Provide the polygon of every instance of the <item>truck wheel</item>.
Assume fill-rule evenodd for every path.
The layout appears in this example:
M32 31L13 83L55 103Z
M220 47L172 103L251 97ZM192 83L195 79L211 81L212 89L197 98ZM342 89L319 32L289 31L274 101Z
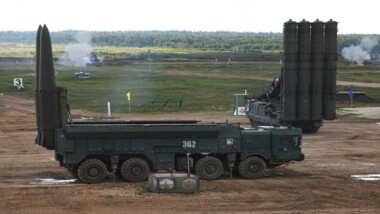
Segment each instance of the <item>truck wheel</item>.
M107 174L107 168L105 164L105 163L100 160L96 159L88 159L81 163L79 167L78 168L78 176L81 181L85 183L97 183L102 182L105 178Z
M265 173L266 169L266 164L264 160L260 158L256 157L248 157L248 158L242 161L241 162L239 165L239 172L242 177L248 179L255 179L263 177Z
M209 156L207 156L202 158L196 163L195 172L198 176L199 175L201 179L208 180L213 180L217 179L222 175L224 167L223 166L222 162L217 158Z
M143 181L146 180L150 171L150 167L146 161L140 158L133 158L126 160L122 165L120 171L121 169L121 174L124 179L128 181L137 182Z

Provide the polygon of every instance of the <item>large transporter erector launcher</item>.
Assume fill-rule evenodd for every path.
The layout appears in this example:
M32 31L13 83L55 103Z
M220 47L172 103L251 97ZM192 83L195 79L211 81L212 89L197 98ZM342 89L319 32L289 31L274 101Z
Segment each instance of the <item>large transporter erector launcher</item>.
M44 147L55 151L55 159L64 167L83 182L88 183L94 183L103 181L109 172L115 172L127 181L142 181L147 179L149 172L154 171L190 171L196 173L202 179L212 180L220 177L225 170L236 171L244 178L252 179L264 176L267 168L272 168L293 161L301 161L305 158L301 151L302 134L300 129L289 127L261 127L256 129L250 128L246 129L226 123L201 124L196 121L72 121L67 103L67 92L65 88L56 87L53 57L49 32L46 26L40 26L37 33L36 60L36 91L35 95L37 128L38 134L35 142Z

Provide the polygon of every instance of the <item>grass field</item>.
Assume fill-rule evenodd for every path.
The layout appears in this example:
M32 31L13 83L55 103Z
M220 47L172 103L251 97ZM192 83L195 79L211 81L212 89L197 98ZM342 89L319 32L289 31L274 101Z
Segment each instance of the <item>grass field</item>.
M65 87L69 90L69 102L72 108L81 108L99 112L105 112L107 100L112 102L112 112L128 112L128 103L125 95L129 90L132 95L131 108L133 112L159 112L188 111L192 112L201 111L223 111L232 109L232 93L243 93L245 89L254 94L261 93L268 85L268 81L254 81L241 78L227 79L169 75L171 71L178 71L208 73L232 73L243 77L248 71L247 65L255 68L255 64L239 64L235 65L215 64L205 65L191 64L163 63L150 65L137 63L120 66L106 66L98 68L80 68L91 73L91 80L80 80L73 77L74 72L81 69L70 67L57 66L58 74L56 79L57 85ZM0 75L0 92L18 96L33 97L34 89L34 64L0 64ZM26 88L23 92L18 92L13 86L13 80L17 77L21 77ZM252 72L252 75L273 76L278 72L270 67L265 70Z
M131 112L172 112L185 111L189 112L212 111L232 111L232 95L242 93L246 88L250 95L259 95L268 87L270 82L266 80L257 80L247 79L247 77L262 77L270 80L278 74L280 67L279 62L238 62L233 62L229 64L225 62L216 63L211 61L199 63L189 62L164 62L133 61L123 65L106 65L102 67L84 67L80 68L57 65L58 74L56 79L57 85L67 88L69 92L69 102L72 109L85 109L97 112L106 112L106 102L112 102L112 112L128 113L128 103L125 93L130 91L132 95ZM0 66L0 93L33 98L34 90L34 64L30 63L19 64L3 63ZM338 63L337 80L380 83L380 68L373 66L355 66L342 63ZM337 90L348 90L363 91L373 98L377 100L376 106L380 100L378 89L373 89L356 87L338 86ZM73 77L74 72L80 70L91 72L91 80L80 80ZM25 86L25 91L19 92L13 87L13 80L17 77L21 77ZM338 104L343 107L346 104Z
M254 58L252 53L248 54L225 52L214 52L197 50L179 49L94 47L93 51L98 54L105 54L108 58L129 59L128 63L111 65L106 65L102 67L74 67L55 65L58 72L56 80L58 86L66 87L69 92L69 103L74 110L79 108L97 112L106 112L106 102L111 102L113 112L125 113L129 111L126 93L130 91L132 95L131 106L131 112L171 112L186 111L190 112L211 111L232 111L232 95L242 93L247 89L249 95L259 95L268 87L270 82L280 71L280 66L279 62L236 62L236 56L243 61ZM34 94L35 65L31 62L25 63L0 63L0 93L33 98ZM337 76L338 80L376 83L380 83L380 68L373 66L357 66L339 62ZM1 44L0 48L1 52L0 57L28 57L33 58L35 48L31 45L11 45ZM380 95L377 89L356 87L338 86L336 90L346 90L363 91L373 98L377 100L376 106L380 101ZM91 72L91 80L80 80L73 77L73 73L80 70ZM13 80L17 77L22 77L25 88L22 92L18 92L13 86ZM64 46L53 46L54 56L62 56ZM257 58L278 57L278 53L267 53L268 55L263 54ZM149 49L155 58L151 61L144 60ZM211 59L216 56L224 56L217 62ZM181 57L179 61L171 57ZM227 58L231 58L231 63L227 63ZM339 108L347 104L338 104ZM195 57L199 62L194 62ZM160 56L163 60L157 60ZM252 79L254 77L262 80Z
M380 66L369 65L363 66L354 65L346 63L339 62L337 72L337 80L348 81L358 82L371 83L380 83ZM356 86L337 86L337 91L347 91L349 90L365 92L369 96L373 98L376 102L371 104L359 103L355 104L355 106L378 106L380 102L380 97L379 88L354 87ZM338 107L349 107L349 103L344 104L338 104Z
M339 80L352 81L364 82L373 83L380 83L380 67L376 66L354 66L350 64L344 63L339 63L338 78Z

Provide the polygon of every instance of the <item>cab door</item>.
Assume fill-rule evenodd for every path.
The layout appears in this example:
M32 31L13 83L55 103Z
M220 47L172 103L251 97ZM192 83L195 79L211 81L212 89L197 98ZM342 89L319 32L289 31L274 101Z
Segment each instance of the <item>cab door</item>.
M278 135L274 135L273 137L272 135L272 147L271 145L273 159L278 160L296 160L300 159L301 155L301 146L300 148L301 140L301 136L299 135L285 136Z
M241 145L242 157L243 157L251 155L258 155L266 158L270 158L270 132L262 130L258 131L254 129L250 130L246 130L242 131L242 138Z

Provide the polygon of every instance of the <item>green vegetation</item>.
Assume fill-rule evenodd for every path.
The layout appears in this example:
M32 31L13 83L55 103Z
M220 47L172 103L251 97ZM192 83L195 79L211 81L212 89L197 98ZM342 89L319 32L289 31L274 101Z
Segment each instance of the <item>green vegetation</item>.
M120 60L137 61L135 60L170 61L215 61L217 58L219 62L238 61L279 61L281 56L278 52L255 52L249 53L228 51L212 50L191 49L164 47L145 47L141 48L135 47L123 47L101 46L93 46L92 53L105 58L103 62L110 64L118 64ZM15 58L12 60L16 61L16 58L29 58L30 60L34 58L35 50L35 45L9 44L0 44L0 58ZM61 44L53 44L53 53L55 58L68 57L64 50L65 46Z
M76 80L73 75L77 68L57 66L58 73L57 78L57 84L69 89L69 101L71 108L76 109L80 108L98 112L105 112L107 100L112 103L112 112L128 113L128 103L125 93L130 91L132 95L131 108L133 112L162 112L185 111L195 112L200 111L220 111L231 110L232 104L232 93L243 93L245 89L256 94L263 91L268 85L268 81L258 81L248 80L243 77L252 69L252 76L273 76L278 72L270 67L261 71L254 70L255 66L262 63L253 63L228 65L224 63L196 64L191 63L187 64L170 63L146 64L139 63L122 66L108 66L97 68L82 68L91 73L91 80ZM34 65L28 64L0 64L0 92L7 94L32 98L34 91ZM205 74L219 73L236 75L236 78L228 79L222 78L190 76L193 72ZM14 77L22 77L26 87L23 92L19 92L12 85ZM175 75L179 71L189 72L189 76ZM182 100L181 107L178 100Z
M128 113L128 103L125 92L131 91L132 97L131 108L133 112L172 112L185 111L189 112L210 111L225 111L232 110L232 95L236 93L243 93L246 88L251 95L260 95L269 85L269 81L248 79L254 77L264 77L270 80L278 74L281 66L277 63L217 63L213 62L201 63L186 62L181 63L161 62L140 62L123 65L85 68L79 68L63 66L56 66L58 73L56 80L58 85L67 88L69 93L69 102L72 109L85 109L97 112L106 112L106 104L109 100L112 104L112 112ZM0 68L0 93L17 96L33 98L34 88L34 64L27 63L21 64L1 63ZM338 80L365 81L362 75L363 71L365 79L372 82L380 83L380 68L368 66L355 66L338 63ZM380 102L380 95L377 89L343 86L338 86L337 90L348 90L363 91L376 100ZM91 80L80 80L73 77L74 72L81 69L91 73ZM20 93L13 86L14 77L21 77L26 88ZM348 104L338 104L338 107L343 107Z
M100 32L93 31L87 32L91 39L91 44L95 47L113 47L148 48L150 49L159 48L190 51L195 50L200 50L201 52L214 51L228 51L236 53L264 53L268 52L277 53L282 51L283 47L283 37L282 33L264 33L242 32L201 32L179 31L126 31ZM4 31L0 31L0 44L22 44L33 45L35 41L36 32ZM379 35L357 34L340 34L338 37L338 53L345 47L352 45L358 45L364 36L375 37L379 38ZM52 43L55 45L66 45L75 42L75 38L79 31L61 31L57 32L51 32ZM372 48L373 53L380 53L380 45L377 45Z
M87 32L91 37L91 43L95 46L135 47L139 48L146 47L151 47L193 49L226 51L245 52L277 51L282 49L282 33L252 33L230 32L201 32L179 31L118 31L116 32ZM4 31L0 33L0 43L25 44L35 44L35 32ZM62 31L58 32L51 32L52 44L66 44L75 42L75 38L79 31Z
M380 67L378 66L369 65L365 66L356 66L351 64L345 63L339 63L338 66L338 71L337 75L339 80L350 81L366 82L371 83L380 83Z
M69 101L73 108L81 108L90 109L94 111L104 111L106 102L109 101L112 103L113 112L128 112L128 105L125 93L130 91L132 95L132 103L131 107L134 112L167 111L199 111L228 110L231 105L232 93L242 93L246 88L250 91L257 91L259 87L264 88L267 84L263 80L254 85L250 80L233 79L229 80L191 76L182 76L172 75L171 72L179 71L183 65L157 64L131 64L124 66L109 66L101 68L91 69L91 80L77 80L72 77L74 70L72 69L61 71L57 80L58 84L67 87L70 91ZM216 69L208 67L201 69L195 69L189 64L185 67L189 68L188 72L196 71L202 73L215 72ZM164 105L168 99L171 99L165 107ZM182 99L181 108L179 106Z
M132 101L131 106L132 112L221 111L231 110L232 104L232 93L243 93L246 88L251 95L257 95L263 92L269 85L269 81L251 79L259 77L271 80L279 73L282 47L282 33L195 32L177 31L162 32L158 31L130 32L90 32L92 37L92 53L105 57L104 62L106 66L98 68L77 68L58 65L57 85L65 87L69 90L69 102L74 109L80 108L98 112L105 112L107 100L112 103L112 112L128 113L128 104L125 93L130 91L132 95ZM0 58L12 58L0 63L0 93L32 98L34 93L34 76L35 32L0 32ZM350 64L338 63L337 80L380 83L380 68L376 66L355 66ZM53 51L55 58L66 57L65 45L73 41L77 31L51 32L53 43ZM338 35L338 51L351 44L358 44L364 35ZM348 90L363 91L376 100L380 102L380 95L377 89L344 86L338 86L336 90ZM73 73L81 69L91 73L91 80L79 80L74 78ZM26 89L19 93L12 85L14 77L22 77ZM380 46L376 45L373 50L380 50ZM339 107L347 104L338 104Z
M371 65L361 66L344 63L338 63L337 76L337 80L357 82L380 83L380 66ZM377 105L378 102L380 102L380 94L378 88L372 88L353 86L337 86L337 91L349 91L347 90L359 91L367 93L367 95L371 97L377 101L377 103L371 104L355 104L358 105ZM337 106L344 107L349 107L350 103L346 104L340 104Z
M276 62L280 60L283 49L283 37L282 33L262 33L240 32L200 32L178 31L120 31L116 32L87 32L92 48L91 53L104 57L106 63L117 64L114 59L131 61L138 60L169 61L215 61L215 60L227 62L228 60L242 62L250 62L254 61L267 62ZM34 58L35 46L34 48L36 32L1 31L0 34L0 58ZM75 39L80 31L61 31L59 32L51 32L53 50L55 58L68 57L64 47L68 44L76 43ZM347 34L345 35L338 35L338 57L343 58L340 54L342 49L351 45L358 45L363 37L380 38L380 35ZM376 58L376 53L380 53L380 46L379 44L372 47L372 52Z

